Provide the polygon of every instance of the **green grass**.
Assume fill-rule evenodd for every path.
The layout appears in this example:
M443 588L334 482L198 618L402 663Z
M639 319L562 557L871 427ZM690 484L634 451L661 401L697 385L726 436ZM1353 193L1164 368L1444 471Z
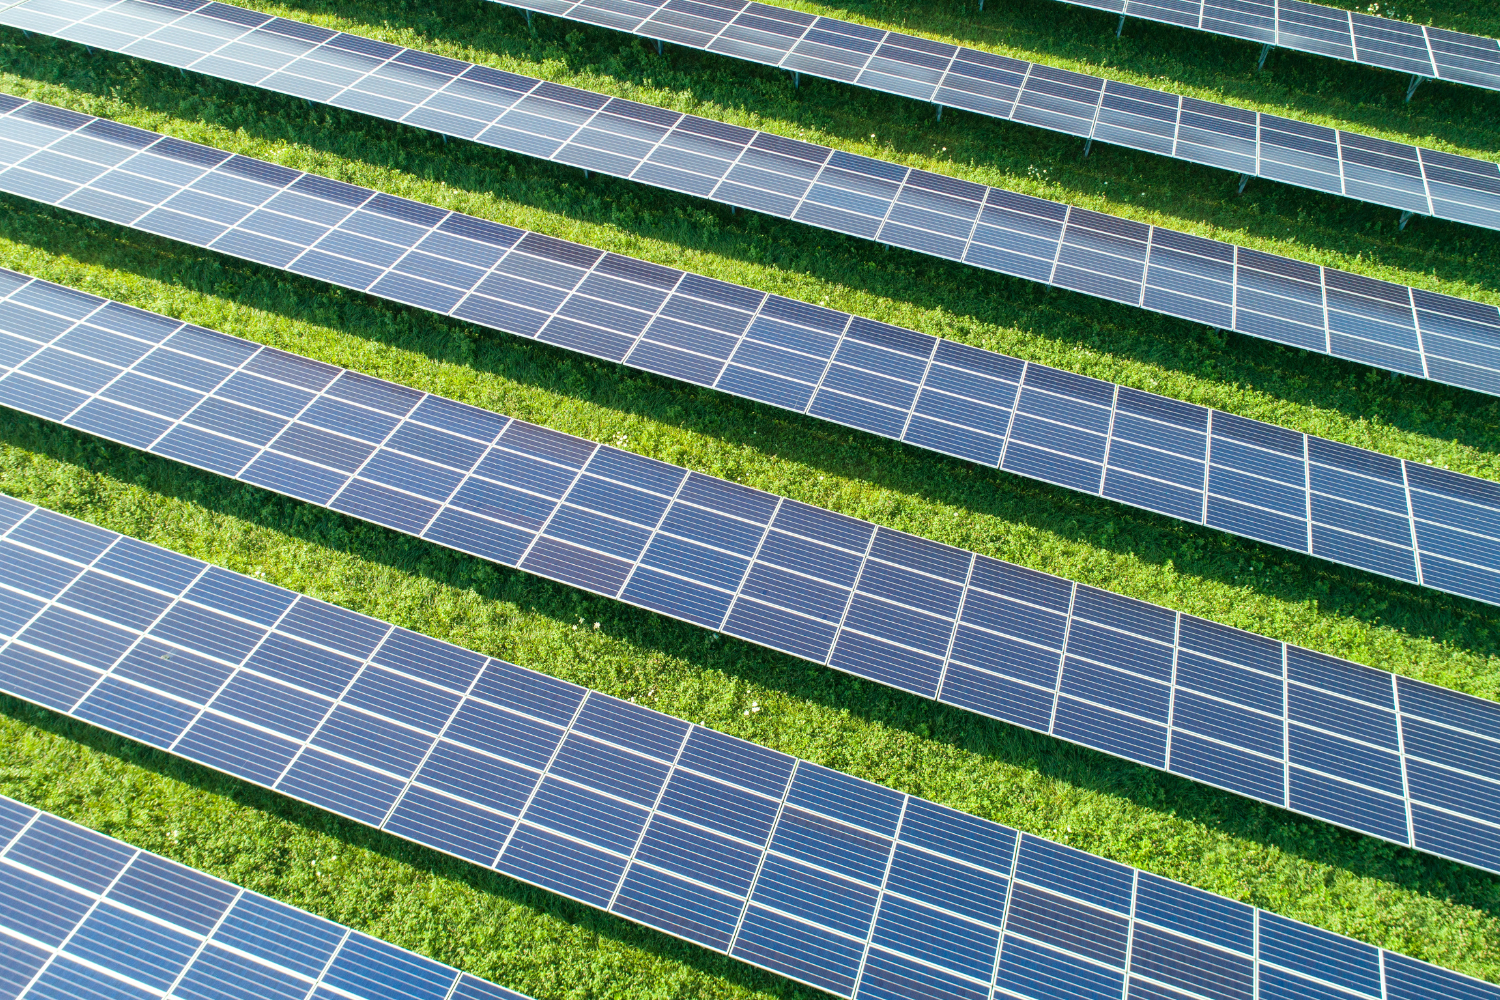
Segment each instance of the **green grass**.
M29 501L898 788L1500 983L1500 879L1377 842L555 585L8 412L0 413L0 489ZM892 526L1478 695L1500 695L1500 635L1494 610L494 333L8 197L0 206L0 263L43 277ZM0 33L0 88L215 145L1411 458L1500 480L1500 403L783 222L510 155L57 42ZM0 701L0 791L548 1000L558 997L803 997L813 992L14 701ZM928 106L807 79L798 93L781 74L539 17L532 37L520 13L474 0L440 13L412 4L355 1L262 7L406 44L801 137L1433 289L1500 303L1500 235L1426 219L1394 233L1394 212L1257 181L1236 199L1230 175L1102 146L1084 161L1074 140L956 113L935 124ZM1500 146L1494 98L1469 88L1425 85L1408 108L1399 77L1283 52L1257 77L1252 46L1134 23L1117 43L1110 16L1037 0L975 12L953 3L826 10L1137 81L1168 74L1185 91L1482 155ZM1435 23L1500 35L1500 11L1438 3L1402 10Z

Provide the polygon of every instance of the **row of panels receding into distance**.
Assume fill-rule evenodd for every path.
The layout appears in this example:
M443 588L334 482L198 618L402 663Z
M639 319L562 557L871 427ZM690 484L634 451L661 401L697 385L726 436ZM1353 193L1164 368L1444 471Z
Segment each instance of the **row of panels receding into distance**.
M1371 66L1500 91L1500 40L1296 0L1060 0L1065 3L1121 14L1123 18L1135 18L1194 29L1290 50L1322 55Z
M1487 870L1500 870L1500 789L1490 765L1500 757L1500 706L1339 660L758 491L45 283L32 281L4 301L11 317L26 309L64 331L34 358L55 381L0 379L0 402L92 433L510 566L824 664L891 687L994 717ZM66 630L20 634L16 644L102 669ZM60 389L55 379L71 370L107 387L93 394ZM34 309L28 302L73 310L76 321ZM43 574L26 602L53 598Z
M195 55L194 68L229 79L263 78L263 86L515 152L759 211L823 228L1384 369L1493 394L1500 393L1500 310L1490 305L1374 280L1324 267L760 132L342 34L318 43L287 36L323 30L280 19L235 50L269 51L249 41L313 50L297 64L304 74L278 73L224 56L212 62ZM138 184L119 190L112 162L34 155L54 134L17 124L15 113L0 119L0 165L20 164L0 174L0 189L54 201L67 194L117 222L138 219L170 194ZM239 34L266 20L265 15L215 3L211 13L191 13L202 52L212 48L211 24ZM219 237L237 221L210 214L172 230ZM288 222L270 234L285 248L304 243L305 228ZM118 189L79 197L76 192L113 183Z
M17 1000L152 1000L165 996L188 1000L528 1000L522 995L72 823L0 795L0 995Z
M865 430L1038 479L1489 603L1500 602L1500 490L1486 481L1327 442L1296 433L781 298L449 212L38 103L26 103L0 118L0 132L37 144L0 177L0 189L293 272ZM1496 308L1414 291L1422 324L1476 337L1500 330ZM1329 283L1348 278L1352 292L1337 300L1351 310L1376 304L1389 286L1329 270ZM49 414L76 392L59 388Z
M706 9L734 19L712 35L705 26L668 33L674 41L775 66L1114 144L1486 228L1500 228L1500 164L1376 138L921 39L771 7L741 10ZM0 22L65 39L473 138L503 110L486 100L483 114L466 128L443 112L473 119L475 106L455 99L470 96L456 80L468 64L420 64L393 45L383 51L372 41L211 1L187 5L159 0L28 0L0 14ZM600 5L544 2L527 7L640 34L661 34L656 17L693 21L694 14L610 0ZM534 153L535 137L517 150Z
M24 698L356 820L846 997L913 1000L1055 999L1120 1000L1124 992L1173 1000L1250 1000L1257 996L1328 995L1341 986L1352 1000L1497 1000L1498 988L983 820L435 640L7 498L0 498L5 544L48 566L56 591L27 626L67 615L119 634L117 649L88 668L12 641L0 651L0 686Z

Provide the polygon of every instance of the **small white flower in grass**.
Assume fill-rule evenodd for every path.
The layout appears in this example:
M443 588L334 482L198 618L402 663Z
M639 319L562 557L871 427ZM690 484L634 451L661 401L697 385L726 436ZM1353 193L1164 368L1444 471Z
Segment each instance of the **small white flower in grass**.
M601 628L601 623L597 621L593 625L593 629L597 631Z

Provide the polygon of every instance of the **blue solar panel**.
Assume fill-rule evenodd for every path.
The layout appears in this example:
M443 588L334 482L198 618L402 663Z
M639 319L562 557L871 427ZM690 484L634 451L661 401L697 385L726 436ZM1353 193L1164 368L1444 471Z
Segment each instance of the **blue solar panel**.
M875 525L182 324L145 357L191 357L185 346L206 342L239 362L222 386L306 387L297 419L277 418L275 433L258 444L199 424L197 414L227 394L216 388L181 420L158 419L157 438L136 446L532 573L831 666L836 669L1490 870L1500 869L1500 798L1488 792L1490 752L1449 753L1422 719L1500 749L1500 710L1493 705ZM149 680L161 667L133 646L132 631L152 622L152 635L202 653L183 685L210 690L225 681L219 661L258 660L266 673L314 673L316 695L284 693L265 709L269 681L236 677L219 696L268 726L306 738L321 719L320 700L343 691L384 636L377 625L325 606L298 605L213 570L195 581L184 567L172 577L210 603L221 597L239 609L233 619L193 603L165 608L150 574L131 566L130 616L88 617L125 591L113 581L88 575L70 586L67 567L27 546L64 549L78 562L98 558L107 535L75 529L55 538L28 521L11 530L24 545L0 546L0 565L32 581L1 617L28 637L11 655L28 664L45 653L99 670L122 658ZM1245 503L1253 489L1275 493L1289 446L1281 429L1242 420L1224 438L1242 469L1224 489L1224 507L1241 519L1274 514ZM400 703L412 717L442 718L452 704L388 683L349 694L363 704ZM103 332L148 315L99 299L79 325ZM245 752L268 774L280 773L296 752L288 743L258 738ZM341 808L374 822L394 789L370 784ZM386 766L403 771L423 750L394 732L384 735ZM340 717L320 737L353 754L364 739L359 726ZM1350 450L1339 469L1378 484L1382 457ZM284 780L301 788L337 765L322 756L300 760ZM376 445L348 433L384 413L400 417ZM48 674L54 700L81 696L82 673ZM164 733L185 722L165 703L135 724ZM261 645L264 626L319 641L324 653L280 638ZM90 710L112 719L130 714L110 690ZM3 302L38 301L57 287L34 281ZM339 400L339 421L319 426L308 416ZM73 399L78 414L110 399L107 392ZM117 425L85 428L117 441L129 434ZM456 661L453 676L468 678L474 664ZM67 587L64 605L38 609ZM357 447L357 462L327 463ZM1403 754L1397 726L1412 726ZM1078 377L1056 372L1050 388Z
M1316 54L1409 74L1417 78L1432 78L1500 91L1500 42L1494 39L1297 0L1061 0L1065 3L1121 14L1121 29L1127 17L1195 29L1295 51Z
M518 152L671 189L1359 362L1491 393L1500 392L1495 307L1454 300L1368 279L801 142L494 70L213 3L194 13L123 0L160 15L140 31L168 33L175 43L63 25L50 15L30 26L151 58ZM319 276L444 311L453 308L486 264L482 258L425 270L415 258L396 276L381 273L391 262L364 241L369 236L400 242L400 226L326 240L316 252L301 255L327 228L319 219L229 212L212 194L259 206L269 189L237 178L203 197L177 197L170 212L142 213L170 194L150 180L105 171L115 163L75 151L60 159L49 150L6 174L9 191L44 200L68 197L69 207L279 266L293 262ZM1180 156L1477 224L1500 225L1500 165L1186 99L1176 113ZM1015 119L1116 142L1147 133L1146 146L1159 146L1168 125L1148 92L1044 67L1032 67L1011 107ZM624 340L557 320L553 333L575 346L607 355ZM652 348L641 355L676 374L704 374L706 364ZM95 10L67 0L33 0L10 14L48 4L83 16ZM274 183L283 168L260 168L259 182ZM1484 315L1475 323L1463 322L1469 305ZM22 143L33 131L12 125Z
M385 636L357 661L354 685L327 698L321 669L302 670L284 655L217 661L232 679L209 697L192 698L173 683L126 674L123 664L88 672L89 693L74 699L39 692L68 662L16 667L15 650L30 648L24 633L0 650L5 689L155 746L841 996L915 998L1064 997L1248 1000L1254 996L1366 996L1376 1000L1496 1000L1499 988L900 793L600 694L328 606L0 496L0 514L13 524L0 544L46 556L80 580L92 574L138 583L105 567L128 567L153 556L180 565L194 583L160 592L178 608L195 607L257 630L262 644L302 649L304 662L341 654L354 634ZM75 934L60 949L65 956L106 940L153 941L133 952L137 978L178 976L185 949L209 937L187 974L230 975L204 957L221 954L297 982L314 977L357 998L500 996L482 982L455 972L0 799L0 944L41 965L75 925L100 929L94 938ZM371 683L399 684L445 706L431 717L354 693ZM220 595L235 587L288 610L268 630ZM319 721L311 733L278 720L278 707L317 696ZM353 745L324 735L342 714L358 718L369 740ZM184 722L164 732L137 722L169 702L186 709ZM189 639L156 658L178 672L203 647ZM113 686L132 714L100 717L97 693ZM133 909L173 924L115 921L106 928L94 916ZM255 698L225 699L234 682L252 677L262 686ZM1102 617L1148 625L1149 613L1120 606ZM96 555L64 557L79 536L95 545ZM160 888L173 878L203 888L171 895ZM286 632L291 617L325 626ZM61 889L34 870L81 888ZM36 889L13 889L12 872ZM268 747L282 754L268 770Z
M114 181L178 176L178 184L157 208L129 202L134 226L485 325L902 440L934 450L1404 580L1494 603L1500 599L1500 559L1492 558L1497 501L1485 481L1412 464L851 316L469 217L32 102L18 105L0 124L47 146L25 164L64 148L96 158L93 187L70 184L47 195L53 202L89 213ZM129 359L103 333L63 331L78 303L25 305L40 285L14 293L0 312L0 368L6 368L0 402L128 443L156 450L227 474L256 459L247 476L261 485L294 487L303 498L325 503L379 441L371 435L393 416L367 417L363 442L334 441L325 432L333 402L321 403L271 457L257 454L333 375L306 361L298 371L235 369L238 358L195 345L204 358L166 379L145 377L157 358L101 387ZM1188 278L1152 276L1192 250L1224 275L1239 266L1240 292L1210 275L1199 282L1215 294L1239 295L1239 315L1287 338L1308 333L1319 268L1249 250L1202 240L1153 229L1147 279L1166 286ZM1330 324L1345 339L1413 334L1398 303L1409 295L1427 345L1460 355L1500 329L1496 308L1324 270ZM1139 247L1144 226L1079 210L1056 250L1058 281L1083 286L1122 278L1085 269L1107 249ZM429 480L421 445L409 443L409 458L375 457L368 478L415 493L396 523L414 532L447 493L444 478ZM1008 209L980 219L1033 242L1039 217ZM42 176L23 164L0 174L0 186L29 191ZM176 425L217 377L228 377L187 426ZM204 232L190 210L243 219ZM152 344L171 331L157 316L137 336ZM378 501L362 484L343 498L351 509ZM263 235L266 230L317 239L310 247ZM1068 210L1054 205L1054 240ZM280 188L248 179L274 177Z
M0 795L0 989L7 998L152 998L166 994L188 1000L288 1000L311 996L357 1000L450 1000L527 1000L522 995L24 805Z
M690 0L638 3L536 0L518 6L1013 121L1372 202L1408 212L1500 229L1500 169L1494 163L1249 111L905 35L743 2L709 6ZM652 149L651 137L626 130L602 137L594 113L606 100L546 102L538 92L487 133L475 125L501 113L498 107L475 116L495 95L448 81L459 72L452 63L411 51L379 66L380 44L324 32L300 22L248 17L221 4L141 6L137 0L30 0L0 14L0 22L283 91L584 167L674 186L684 172L703 173L691 158L674 168L659 149L654 163L638 163ZM794 204L793 177L811 180L811 168L749 153L712 196L772 212ZM961 256L969 226L914 208L916 249ZM348 51L370 55L371 77L349 85ZM227 17L194 43L184 31ZM669 127L676 116L660 113L641 120ZM583 131L559 151L556 146L579 126ZM766 187L764 169L782 175ZM522 106L553 121L541 125ZM886 234L904 232L894 217Z

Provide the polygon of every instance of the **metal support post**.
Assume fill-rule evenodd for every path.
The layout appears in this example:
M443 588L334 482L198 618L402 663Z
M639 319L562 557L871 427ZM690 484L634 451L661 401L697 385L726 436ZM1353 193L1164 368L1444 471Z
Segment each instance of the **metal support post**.
M655 41L659 56L663 54L663 41L659 39Z
M1086 159L1091 149L1092 142L1093 140L1091 135L1086 141L1082 156Z
M979 0L979 11L982 13L984 10L984 0Z
M1414 213L1410 211L1403 211L1401 214L1398 226L1398 231L1403 231L1409 220L1413 217Z
M534 34L534 28L532 20L532 12L529 10L524 10L528 26L528 31Z
M1267 58L1274 47L1270 44L1263 44L1257 64L1257 72L1262 71Z
M939 104L936 107L936 119L939 123L942 117L943 111L943 105Z
M1121 14L1117 28L1116 36L1117 38L1121 37L1126 21L1126 14Z
M1241 173L1237 190L1237 194L1242 194L1250 178L1249 173Z
M1421 83L1425 78L1419 75L1414 74L1411 78L1406 92L1405 101L1409 103Z
M794 89L800 89L800 73L797 71L792 71L794 82Z

